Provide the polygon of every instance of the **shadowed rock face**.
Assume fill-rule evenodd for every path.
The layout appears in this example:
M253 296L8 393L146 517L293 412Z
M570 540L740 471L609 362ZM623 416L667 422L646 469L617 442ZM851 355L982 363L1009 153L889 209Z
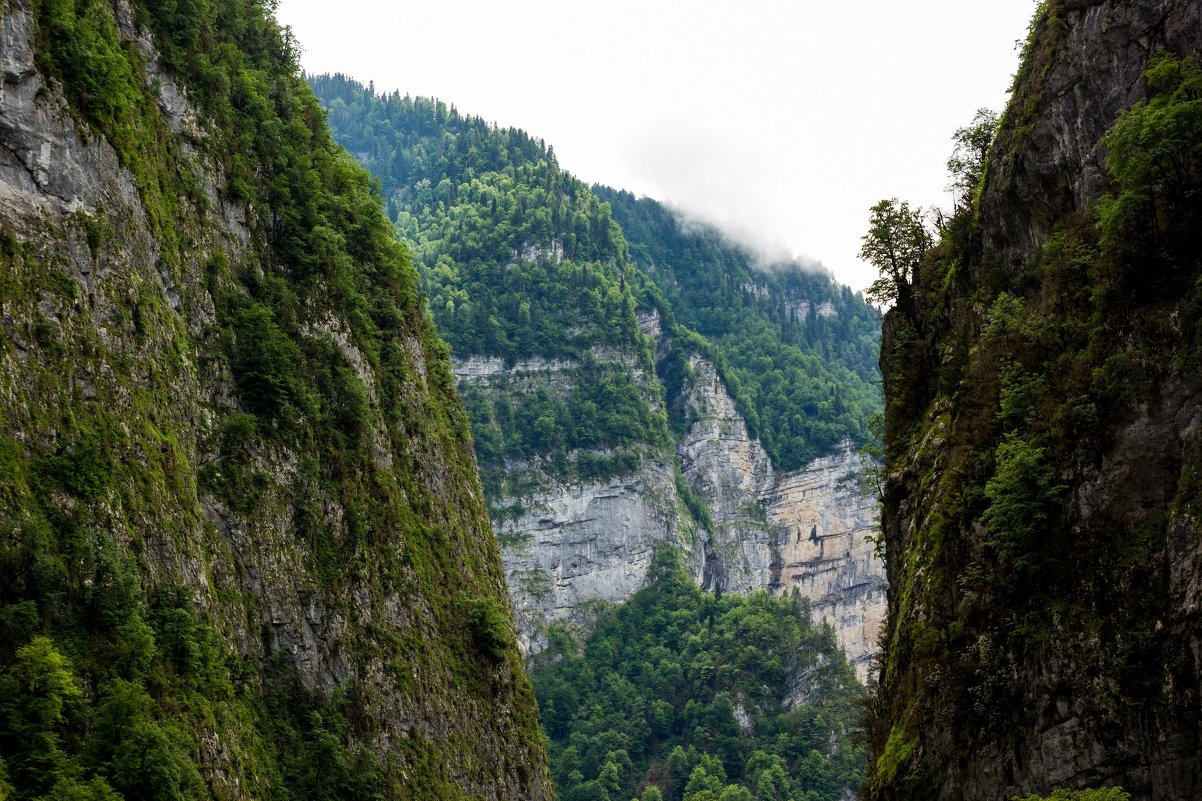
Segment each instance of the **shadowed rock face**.
M861 459L848 449L792 473L777 473L761 444L748 435L746 424L710 362L694 354L688 361L690 377L672 402L680 406L690 425L677 440L677 456L686 484L705 502L713 524L712 531L690 519L679 498L669 454L647 454L637 473L605 482L567 485L541 472L538 465L510 465L511 469L539 477L527 496L503 502L521 513L497 515L494 498L494 518L524 648L534 653L546 646L540 628L549 623L588 623L595 602L620 603L644 585L655 548L663 544L680 549L693 576L705 589L744 593L762 589L777 594L797 593L809 600L814 618L830 624L861 679L866 681L884 611L884 569L865 536L876 529L876 505L860 492ZM580 377L577 364L528 360L507 368L498 360L476 358L458 361L454 369L461 384L494 393L516 385L566 394ZM640 320L643 332L666 346L657 317L649 314ZM600 354L595 359L620 359L620 354ZM639 381L649 387L653 377L642 376Z
M1015 102L1005 117L997 140L1004 146L993 154L981 205L985 263L996 260L1005 266L1017 266L1034 255L1057 221L1091 201L1108 186L1100 140L1121 111L1146 94L1146 83L1142 76L1152 56L1162 47L1178 53L1195 53L1202 49L1202 6L1190 0L1156 0L1152 2L1120 2L1113 0L1052 2L1050 21L1037 26L1030 58L1017 77Z
M1202 794L1202 540L1197 514L1198 476L1202 466L1202 378L1196 368L1197 303L1188 293L1133 296L1111 306L1097 297L1108 288L1104 269L1139 271L1142 261L1106 261L1087 209L1109 187L1102 140L1121 112L1148 94L1143 74L1159 49L1202 60L1202 3L1171 0L1053 2L1039 18L991 157L976 224L983 252L968 252L957 279L930 293L911 320L895 312L886 321L882 351L887 403L904 409L892 426L883 518L890 584L881 688L871 725L876 772L868 796L875 798L997 799L1067 788L1121 785L1137 799L1195 799ZM1057 490L1024 553L1057 555L1057 563L1025 574L997 556L1007 530L993 529L980 510L993 508L986 483L1000 471L1002 366L1010 363L1052 382L1058 364L1090 365L1096 379L1074 401L1097 411L1087 419L1065 425L1066 396L1032 410L1015 434L1053 443L1039 456ZM1107 372L1070 333L1063 338L1079 351L1037 352L1023 336L989 340L989 301L1001 289L1018 299L1030 317L1091 332L1102 354L1139 353L1131 375ZM1147 253L1147 270L1132 281L1153 282L1152 269L1176 270L1193 285L1201 268L1195 253L1169 265ZM1065 267L1049 244L1079 247L1080 261ZM981 571L991 565L1010 570L1008 585ZM1116 401L1106 395L1115 385L1128 393ZM1104 318L1117 307L1123 319Z

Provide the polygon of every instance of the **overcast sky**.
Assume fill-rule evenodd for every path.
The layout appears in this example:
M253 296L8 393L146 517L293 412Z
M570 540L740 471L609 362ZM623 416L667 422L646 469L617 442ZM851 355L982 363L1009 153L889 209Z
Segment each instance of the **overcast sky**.
M560 164L586 182L598 182L657 198L717 224L749 243L821 262L843 282L863 290L874 272L856 259L870 206L884 197L899 197L920 205L950 207L945 168L952 133L982 105L1001 111L1035 0L858 0L742 0L738 3L709 0L507 0L429 0L419 3L373 0L279 0L278 18L292 29L302 48L302 65L310 73L341 72L383 90L440 98L468 114L524 130L554 146Z

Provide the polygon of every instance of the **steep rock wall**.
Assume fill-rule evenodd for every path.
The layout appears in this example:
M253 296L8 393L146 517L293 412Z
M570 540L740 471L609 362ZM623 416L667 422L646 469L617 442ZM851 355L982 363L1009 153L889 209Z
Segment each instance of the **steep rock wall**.
M1015 80L1014 99L1002 121L997 141L1005 144L992 157L980 206L985 259L1013 267L1034 256L1059 220L1092 202L1108 185L1101 139L1120 111L1130 107L1148 91L1143 74L1153 54L1162 46L1179 53L1197 52L1202 43L1202 9L1188 0L1127 3L1110 0L1060 0L1047 4L1050 12L1035 19L1030 48Z
M6 0L0 18L0 224L4 244L0 270L0 441L4 456L0 541L6 578L0 584L6 609L30 605L56 639L80 604L115 604L114 565L134 566L121 614L133 619L170 602L194 630L214 632L214 658L237 675L198 721L150 690L160 725L175 725L212 798L261 796L274 789L288 745L275 739L297 711L262 708L277 682L319 707L339 695L352 700L355 724L334 743L352 752L364 748L395 773L397 798L447 793L492 799L551 798L533 696L513 646L491 661L477 654L457 592L487 599L507 611L504 580L445 355L417 305L404 310L381 338L397 361L386 371L342 311L313 299L300 314L296 349L281 344L276 354L325 353L316 369L344 369L362 391L365 460L348 469L346 484L314 463L321 444L340 435L313 411L292 422L315 435L307 453L301 441L268 437L269 419L244 413L256 410L230 353L255 352L230 341L231 305L250 304L238 275L285 284L290 273L268 210L233 196L212 142L221 141L192 104L190 87L162 65L151 34L136 24L145 7L122 0L94 11L93 23L121 43L149 106L139 110L154 152L114 144L67 99L69 88L46 72L46 10L27 0ZM259 79L308 91L287 64ZM19 567L25 563L52 564L68 553L61 575ZM311 140L338 160L323 128ZM367 222L384 216L373 205L360 211ZM23 640L4 641L6 663ZM393 278L417 282L406 263ZM281 312L264 304L258 322ZM179 657L166 676L183 675ZM368 497L387 511L368 513ZM192 194L173 194L180 180Z
M816 460L801 471L778 474L760 443L749 436L746 424L710 361L694 353L688 357L688 378L673 401L690 423L676 440L676 455L685 484L704 504L710 520L694 521L679 495L671 453L646 453L636 472L601 482L565 482L536 464L509 464L507 470L522 477L523 492L493 502L492 515L502 551L523 647L536 653L547 643L540 629L551 623L588 623L595 602L620 603L644 585L655 548L665 544L683 551L689 571L703 588L741 594L761 589L780 594L797 593L809 601L814 618L830 624L862 681L867 679L884 610L884 571L868 538L876 526L875 502L860 491L861 458L849 450ZM455 361L455 372L465 393L473 388L494 396L519 389L566 393L583 377L576 363L533 359L506 366L500 359L475 358ZM640 317L641 331L665 348L672 345L653 313ZM620 353L600 352L594 362L617 361L627 370L636 365ZM656 378L640 374L639 382L653 398Z
M504 467L515 489L491 501L494 526L499 539L523 649L536 652L547 644L541 630L548 624L587 622L595 602L621 603L644 585L656 546L667 545L687 552L694 573L700 569L699 542L684 514L677 493L670 453L646 448L635 472L598 481L567 481L543 463L510 462ZM540 391L562 396L571 392L578 382L588 380L575 362L538 359L524 360L507 367L500 359L475 357L456 361L453 368L463 390L476 389L491 397ZM636 381L655 405L660 406L655 379L635 369L636 361L631 353L598 351L593 363L636 372Z
M1202 794L1202 672L1198 469L1202 452L1202 385L1198 374L1199 174L1196 160L1174 178L1180 185L1124 185L1106 172L1107 136L1122 112L1154 93L1143 75L1162 48L1197 64L1202 57L1202 7L1192 1L1046 2L1036 17L1008 110L993 147L972 238L944 244L919 271L914 310L890 312L882 346L889 451L883 525L891 590L880 689L870 722L874 768L868 794L874 798L996 799L1070 789L1121 785L1136 799L1193 799ZM1129 190L1173 200L1142 220L1107 215L1109 196ZM1156 147L1163 120L1150 123L1136 149ZM1197 117L1185 153L1199 142Z
M703 573L704 585L735 593L763 589L778 594L796 594L808 600L814 619L829 623L862 682L867 680L885 613L885 569L869 538L877 529L876 500L864 494L861 476L864 461L848 446L839 454L815 460L800 471L777 473L760 443L749 437L746 425L709 360L693 354L689 359L689 377L681 394L689 427L677 446L687 484L706 502L712 521Z

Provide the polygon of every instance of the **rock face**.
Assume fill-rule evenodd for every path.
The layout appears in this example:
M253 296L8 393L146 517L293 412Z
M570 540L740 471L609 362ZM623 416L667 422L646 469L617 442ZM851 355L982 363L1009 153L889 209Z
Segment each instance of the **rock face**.
M523 647L535 653L546 644L540 629L550 623L586 623L595 602L620 603L644 585L655 547L665 544L682 550L691 573L704 589L741 593L762 589L777 594L796 593L809 600L814 618L830 624L861 679L866 680L884 610L884 570L867 538L876 528L875 502L860 493L862 460L847 447L838 455L818 459L802 471L778 474L760 443L748 435L747 426L710 361L694 353L688 357L688 378L675 399L689 423L677 439L676 454L685 484L705 504L710 520L693 520L679 495L671 453L647 453L637 473L600 483L566 484L532 465L511 465L510 470L525 473L531 491L492 506ZM581 378L576 365L538 360L519 362L507 369L499 359L458 360L454 369L462 387L494 393L512 390L514 383L563 393ZM669 348L655 314L640 318L642 332ZM655 377L643 376L641 382L649 388Z
M1015 101L1003 121L998 140L1011 144L992 158L981 210L985 255L1009 266L1019 265L1047 241L1053 225L1071 212L1085 207L1108 186L1101 138L1122 109L1130 108L1148 90L1143 75L1152 55L1161 47L1180 53L1197 52L1202 43L1202 8L1186 0L1127 3L1110 0L1064 0L1049 4L1050 14L1036 21L1027 57L1016 78Z
M642 454L637 472L597 482L568 483L547 466L536 463L507 464L506 468L520 490L502 498L491 498L494 527L500 542L521 642L526 652L538 652L547 642L541 630L550 623L586 623L596 602L621 603L644 585L656 546L667 545L689 553L694 574L700 571L701 554L692 544L699 541L681 510L670 452L647 447ZM475 357L456 361L454 369L462 390L474 389L490 396L541 391L560 396L569 394L577 383L586 379L577 363L540 359L523 360L507 368L500 359ZM594 364L621 370L634 370L634 357L620 351L592 353ZM656 377L635 371L635 382L660 407Z
M58 22L31 0L5 0L0 21L0 444L4 457L0 510L0 550L5 572L25 559L72 565L56 574L6 572L0 584L4 608L24 604L78 641L114 639L90 616L74 631L79 597L113 605L113 565L132 566L121 619L151 618L146 603L179 597L176 620L212 633L207 659L239 667L238 687L208 700L207 711L181 722L177 698L164 704L153 686L147 699L161 725L175 725L212 798L259 796L278 789L286 745L258 726L264 709L271 709L270 733L305 726L303 710L277 709L263 697L282 681L318 709L338 695L352 700L354 722L331 742L387 765L402 795L550 799L534 701L515 647L501 646L492 660L478 653L460 593L507 613L504 579L467 440L467 423L438 340L417 306L392 297L392 329L381 334L391 367L324 290L307 297L286 327L280 298L265 300L241 284L269 281L294 301L308 290L292 275L282 222L261 198L237 200L225 177L222 158L255 159L254 153L213 153L221 136L192 103L198 88L162 65L154 36L134 23L154 16L140 3L101 4L88 26L119 43L105 66L114 82L130 64L140 129L154 144L114 142L70 98L70 88L47 71L46 30ZM261 406L243 364L265 353L295 365L335 371L360 404L358 442L338 474L321 449L341 435L317 405L327 401L318 390L305 410ZM286 94L321 119L307 86L284 62L259 66L256 80ZM389 230L375 201L361 208L357 234L326 218L333 240ZM343 158L319 125L305 135L328 165ZM357 251L363 270L380 268L388 234ZM238 23L265 33L264 53L287 50L267 18ZM411 265L393 261L388 269L393 289L417 285ZM5 627L2 672L23 640ZM95 703L96 673L78 704ZM368 179L356 169L341 176L351 186ZM161 682L185 670L178 657ZM234 43L224 43L229 58L241 58ZM249 323L264 335L251 343ZM89 57L87 43L71 57Z
M882 525L890 584L879 693L869 719L873 770L868 796L879 799L997 799L1065 789L1121 786L1137 800L1195 799L1202 793L1202 541L1198 520L1202 458L1202 382L1197 371L1201 261L1198 145L1202 123L1196 112L1182 153L1193 153L1171 180L1126 184L1106 173L1106 136L1125 110L1155 94L1143 75L1162 48L1192 64L1202 63L1202 4L1169 0L1061 1L1041 6L1007 112L992 150L973 236L943 245L918 271L913 310L893 310L886 321L882 350L889 454ZM1142 155L1178 133L1161 118L1147 125L1135 152ZM1159 210L1137 219L1107 207L1116 195L1133 204L1160 202Z
M706 501L713 524L704 553L703 587L741 593L763 588L775 594L797 594L809 601L813 618L830 624L862 682L867 679L885 612L885 571L868 538L877 530L876 502L864 494L861 474L864 463L848 444L840 454L815 460L802 471L777 473L760 443L748 436L746 425L710 362L695 354L689 358L690 376L682 393L690 426L679 442L678 451L686 483Z
M841 454L816 460L804 470L779 476L772 488L760 497L776 538L780 564L779 577L767 586L776 593L796 593L809 600L813 616L833 626L837 641L852 662L861 681L867 683L877 650L886 611L886 579L883 562L876 552L874 542L879 527L876 498L866 495L861 476L865 459L847 447Z

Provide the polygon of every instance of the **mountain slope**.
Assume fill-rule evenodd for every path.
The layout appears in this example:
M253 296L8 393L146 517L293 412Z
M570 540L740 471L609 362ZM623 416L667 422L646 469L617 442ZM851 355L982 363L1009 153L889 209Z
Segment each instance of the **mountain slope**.
M597 601L623 601L645 583L655 550L664 543L680 550L697 583L713 590L803 592L817 615L836 626L840 641L864 672L883 607L880 566L862 537L872 524L872 508L855 490L859 463L842 441L857 440L870 404L859 395L868 382L799 343L786 346L781 320L755 300L745 303L759 328L739 328L759 344L741 349L740 369L751 369L753 358L766 358L764 409L790 406L799 438L824 430L805 446L823 459L795 459L805 470L787 475L777 470L755 433L755 415L721 349L678 322L672 299L641 272L609 202L559 168L551 150L519 130L499 130L434 101L374 93L341 75L311 78L339 139L378 176L399 228L413 244L438 324L452 343L460 389L468 406L491 512L500 539L524 644L535 651L547 642L540 630L557 621L587 622ZM877 318L861 300L847 302L860 335L849 350L863 347ZM797 277L796 281L839 301L844 296L827 277ZM833 414L845 376L857 405L841 419ZM810 328L831 334L823 343L839 349L839 320ZM741 253L729 278L754 283ZM718 282L725 263L704 264ZM794 279L764 280L754 286L784 286ZM660 266L667 271L676 255L671 251Z
M427 321L414 271L360 169L331 139L311 91L298 74L290 43L261 6L236 2L164 4L6 0L2 13L4 82L0 98L0 550L0 778L13 797L178 798L549 798L535 702L510 632L507 594L445 348Z
M658 201L598 186L593 191L610 204L638 267L651 278L681 323L718 345L725 359L728 382L746 418L778 469L790 471L837 450L845 439L858 446L870 441L869 421L880 409L878 365L880 313L847 287L836 284L828 273L804 269L789 262L757 266L756 258L708 225L686 222Z
M558 168L552 152L519 131L499 131L431 100L373 96L363 86L339 76L311 79L336 134L370 169L391 171L378 173L400 229L412 243L436 320L452 344L460 390L471 415L480 468L515 599L524 645L538 647L546 640L539 632L547 622L587 619L589 601L622 601L642 585L657 546L665 543L691 554L693 572L701 573L703 539L678 495L674 453L651 341L640 328L632 279L638 280L611 212L583 184Z
M660 553L648 584L627 603L602 613L586 639L579 643L568 630L555 630L553 646L533 660L531 675L537 689L553 762L553 774L560 799L654 798L653 786L665 801L700 801L721 796L768 801L784 798L839 799L856 790L863 779L863 750L855 732L861 688L827 632L811 624L804 602L769 597L763 591L746 597L699 592L670 552Z
M873 798L992 799L1055 789L1121 785L1136 799L1196 798L1202 786L1200 615L1199 474L1202 458L1199 352L1202 190L1202 8L1189 2L1054 2L1040 8L989 159L978 203L955 219L887 317L882 351L887 403L887 473L884 531L890 580L889 618L880 689L872 717Z

